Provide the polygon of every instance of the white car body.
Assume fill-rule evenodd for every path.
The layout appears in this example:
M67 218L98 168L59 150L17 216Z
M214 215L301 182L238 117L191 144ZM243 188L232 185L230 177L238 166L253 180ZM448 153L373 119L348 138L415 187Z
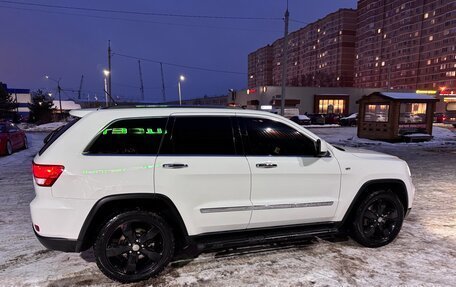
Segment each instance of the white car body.
M83 117L64 133L41 155L36 155L33 161L37 164L56 164L64 166L64 171L51 187L35 186L36 196L30 205L33 224L39 227L38 236L77 240L86 219L96 203L109 196L147 193L164 195L175 205L190 236L215 232L322 222L341 222L362 186L372 180L396 180L403 183L407 192L407 210L412 207L415 189L406 162L396 157L375 152L349 149L342 151L321 140L322 150L327 150L329 154L323 157L273 156L170 156L163 155L151 156L132 156L86 155L82 153L88 145L109 123L117 119L198 115L266 118L285 124L315 141L319 139L315 134L283 117L265 112L245 110L197 108L138 108L134 109L105 109L87 112L79 111L73 115ZM163 164L186 164L189 168L175 169L165 169ZM278 168L257 168L257 164L275 164Z

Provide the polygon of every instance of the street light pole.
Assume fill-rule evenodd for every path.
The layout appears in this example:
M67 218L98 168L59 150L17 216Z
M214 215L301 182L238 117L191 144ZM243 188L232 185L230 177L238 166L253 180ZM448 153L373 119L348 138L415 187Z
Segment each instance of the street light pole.
M104 86L105 98L105 102L107 108L108 106L108 76L110 75L110 71L105 69L104 71L103 69L104 79Z
M287 74L288 54L288 33L289 17L288 4L288 0L287 3L287 8L284 16L285 28L283 42L283 47L282 68L282 77L281 98L281 115L284 116L285 105L286 89Z
M181 81L184 81L185 79L186 78L182 75L179 76L178 85L178 89L179 103L180 107L182 104L182 100L181 85Z
M63 117L63 112L62 108L61 93L62 89L60 85L61 78L60 78L57 80L56 80L52 78L47 75L46 74L45 78L53 81L57 83L57 87L59 99L60 116L62 119Z

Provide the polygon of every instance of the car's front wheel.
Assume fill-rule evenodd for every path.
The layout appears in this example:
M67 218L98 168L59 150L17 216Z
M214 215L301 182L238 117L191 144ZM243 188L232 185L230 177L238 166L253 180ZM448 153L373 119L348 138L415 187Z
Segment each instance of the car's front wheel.
M397 195L390 190L379 190L370 194L360 202L357 208L352 227L352 238L359 243L367 247L378 247L386 245L394 240L397 236L402 226L404 215L404 207Z
M105 275L114 280L124 283L134 282L144 280L161 272L173 257L175 244L173 234L171 229L164 219L154 213L146 211L135 210L121 213L112 217L101 229L94 245L94 251L98 267Z

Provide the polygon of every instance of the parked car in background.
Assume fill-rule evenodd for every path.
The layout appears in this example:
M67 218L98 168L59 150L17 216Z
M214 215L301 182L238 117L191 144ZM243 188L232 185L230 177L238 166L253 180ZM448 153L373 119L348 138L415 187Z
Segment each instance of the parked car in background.
M444 123L451 124L455 127L456 127L456 102L448 102L446 106L446 112L445 116Z
M325 114L325 124L339 124L340 118L341 116L338 114L332 113L328 113L330 114Z
M8 155L12 154L15 150L26 149L28 146L27 139L25 133L17 127L17 126L10 122L2 121L4 122L0 122L0 155Z
M339 123L342 126L356 126L357 124L358 113L354 113L350 115L349 116L340 118Z
M311 124L319 124L324 125L325 123L325 115L323 114L307 114L307 117L309 117L311 121Z
M444 123L446 119L446 117L445 113L434 113L434 117L433 122L436 123Z
M294 116L290 118L290 120L300 125L309 125L311 124L311 120L308 116L304 115L297 115L299 116Z

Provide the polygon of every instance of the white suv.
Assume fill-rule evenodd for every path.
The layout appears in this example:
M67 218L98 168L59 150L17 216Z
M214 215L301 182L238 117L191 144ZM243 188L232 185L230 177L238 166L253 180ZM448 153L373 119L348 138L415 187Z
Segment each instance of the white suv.
M176 254L190 250L203 251L328 235L345 232L362 245L370 247L378 247L390 243L398 234L405 216L411 208L415 190L407 163L396 157L380 153L332 146L299 125L280 116L260 111L207 108L142 107L138 108L114 108L73 112L79 118L49 136L44 146L34 159L33 171L36 196L30 205L34 231L43 245L51 249L69 252L81 252L93 246L99 268L108 277L121 282L132 282L146 279L160 272Z

